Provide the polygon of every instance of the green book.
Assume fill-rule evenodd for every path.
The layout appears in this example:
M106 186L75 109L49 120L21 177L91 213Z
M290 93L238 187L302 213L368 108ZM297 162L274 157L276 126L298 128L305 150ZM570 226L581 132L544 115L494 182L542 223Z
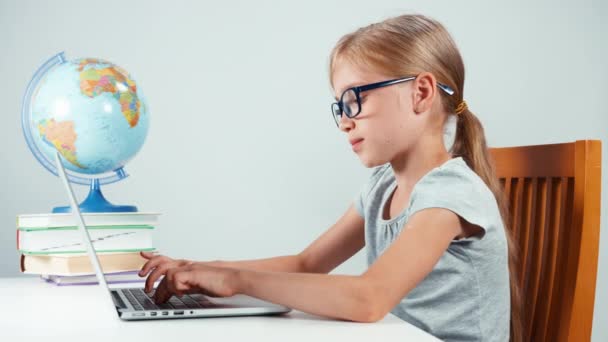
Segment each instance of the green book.
M17 248L20 253L27 255L66 254L73 254L86 253L86 248L82 241L82 235L78 230L78 226L60 226L56 227L17 227ZM94 225L87 227L93 246L98 253L132 252L145 251L154 251L152 235L155 226L147 225L122 225L104 226Z

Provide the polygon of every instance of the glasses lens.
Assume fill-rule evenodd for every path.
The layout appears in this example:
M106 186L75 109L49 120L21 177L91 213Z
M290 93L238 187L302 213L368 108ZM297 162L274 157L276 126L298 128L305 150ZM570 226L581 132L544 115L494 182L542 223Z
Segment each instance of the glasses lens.
M338 103L333 103L331 107L333 117L337 126L339 126L339 123L342 113Z
M342 97L343 109L346 114L350 119L359 113L359 105L355 91L353 89L349 89L344 93Z

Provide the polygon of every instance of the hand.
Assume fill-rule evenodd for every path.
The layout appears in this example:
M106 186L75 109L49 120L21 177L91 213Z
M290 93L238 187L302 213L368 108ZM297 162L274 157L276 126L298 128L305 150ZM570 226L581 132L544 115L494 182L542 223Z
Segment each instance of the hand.
M140 252L141 256L148 260L142 267L138 275L141 277L145 277L152 269L154 269L147 279L145 285L145 292L150 292L152 289L156 280L166 273L169 269L188 265L195 262L182 259L175 260L166 256L160 255L155 255L149 252Z
M165 276L161 281L154 295L154 299L157 304L165 303L173 294L180 297L184 294L189 293L201 293L213 297L227 297L235 295L240 292L239 273L239 269L216 267L207 265L200 263L192 263L180 267L176 267L168 269Z

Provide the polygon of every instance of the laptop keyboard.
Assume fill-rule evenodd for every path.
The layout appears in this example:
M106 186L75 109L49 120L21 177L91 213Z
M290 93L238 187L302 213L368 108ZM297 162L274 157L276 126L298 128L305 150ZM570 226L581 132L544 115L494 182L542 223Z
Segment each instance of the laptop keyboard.
M166 302L162 304L155 304L151 297L154 295L154 290L148 294L144 292L142 288L130 288L128 289L120 289L120 290L131 304L137 311L151 310L184 309L194 309L216 307L218 307L210 302L205 296L198 294L184 295L180 298L173 296Z

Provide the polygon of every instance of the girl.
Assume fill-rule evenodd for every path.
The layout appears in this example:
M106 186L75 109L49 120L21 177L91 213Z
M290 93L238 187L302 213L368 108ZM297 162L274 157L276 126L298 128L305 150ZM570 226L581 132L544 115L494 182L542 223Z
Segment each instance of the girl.
M317 315L361 322L376 322L390 312L443 340L464 341L508 341L511 333L513 340L519 340L519 299L515 279L509 275L514 255L509 249L511 242L506 220L508 216L500 185L490 162L482 126L463 100L464 76L463 61L450 35L440 23L420 15L403 15L364 27L343 37L332 51L330 61L330 80L337 100L331 107L335 121L364 165L375 168L370 178L345 214L326 232L299 254L259 260L227 262L195 262L142 253L148 260L140 272L141 277L148 275L145 291L151 291L154 281L164 275L153 297L160 303L172 296L197 291L212 296L230 296L241 293ZM367 249L369 269L359 276L326 274L363 248ZM448 119L456 119L456 135L451 149L447 150L443 139L444 127Z

